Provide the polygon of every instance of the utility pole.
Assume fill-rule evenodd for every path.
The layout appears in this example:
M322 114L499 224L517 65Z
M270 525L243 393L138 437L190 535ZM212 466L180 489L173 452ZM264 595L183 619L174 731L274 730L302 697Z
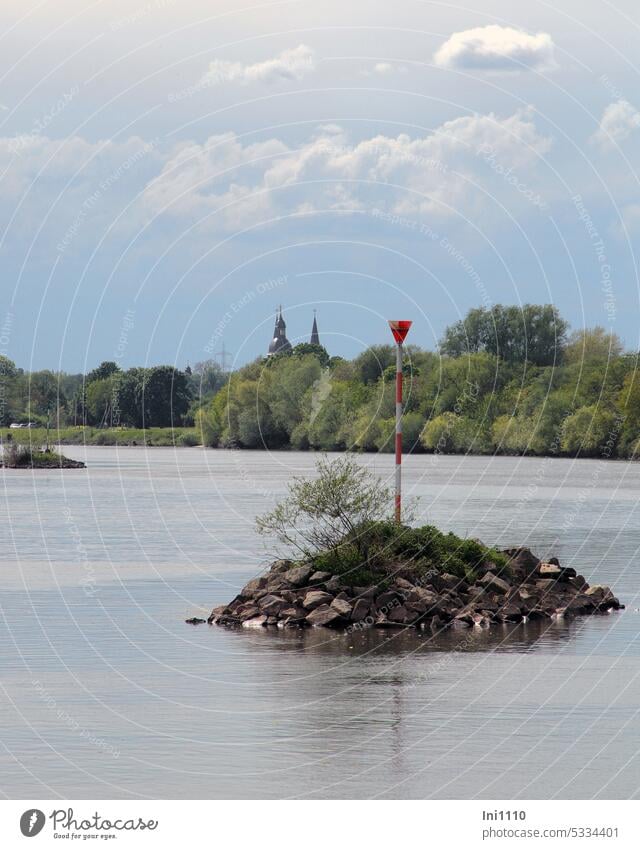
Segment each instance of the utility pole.
M403 343L413 322L404 320L389 320L389 325L396 344L396 421L395 444L395 522L401 525L401 495L402 445L403 384Z
M227 361L232 358L232 355L226 350L225 345L223 340L221 351L216 352L214 356L220 358L220 364L222 372L225 373L227 372Z

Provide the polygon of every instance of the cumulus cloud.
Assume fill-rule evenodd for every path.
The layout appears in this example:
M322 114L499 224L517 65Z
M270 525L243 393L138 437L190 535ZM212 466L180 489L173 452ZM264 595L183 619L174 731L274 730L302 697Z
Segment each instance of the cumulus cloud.
M608 105L604 111L597 131L592 137L593 141L604 146L623 141L629 137L632 133L640 127L640 113L627 100L621 99Z
M445 68L468 70L486 70L490 71L549 70L555 67L554 44L549 34L542 32L532 35L522 30L498 25L489 25L454 33L437 51L434 56L435 65Z
M495 169L486 165L489 156L505 170L530 168L551 147L551 140L539 134L527 109L506 118L489 115L464 116L445 123L425 137L379 135L353 142L333 124L294 149L277 139L245 144L232 133L210 137L204 144L188 143L169 157L160 174L146 189L143 199L148 213L195 217L212 215L211 222L231 230L272 217L326 210L364 211L382 205L391 212L402 215L428 213L443 215L453 206L468 212L471 204L487 200L470 189L470 181L494 183L498 191L506 190Z
M378 62L371 68L363 72L365 76L370 76L374 75L379 76L388 76L397 73L407 73L408 69L406 66L388 62Z
M207 72L200 81L202 86L213 86L231 82L246 84L257 82L270 84L281 81L298 80L316 69L316 59L314 51L308 46L303 43L294 48L285 50L276 56L262 62L251 64L221 60L217 60L211 63Z

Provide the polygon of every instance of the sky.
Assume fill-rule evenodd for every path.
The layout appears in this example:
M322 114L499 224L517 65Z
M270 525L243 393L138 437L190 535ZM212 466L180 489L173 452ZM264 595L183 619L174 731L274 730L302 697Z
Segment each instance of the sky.
M640 228L640 98L638 84L639 7L634 2L466 0L465 4L403 0L393 2L226 2L191 0L2 0L0 7L0 352L24 368L84 372L107 359L124 367L165 363L183 366L227 354L226 366L235 367L267 352L277 306L282 304L291 342L308 341L315 308L322 342L331 354L352 357L371 344L391 341L386 319L413 319L410 342L434 349L445 328L475 306L553 302L574 329L598 324L619 335L628 349L639 350L640 302L636 246Z

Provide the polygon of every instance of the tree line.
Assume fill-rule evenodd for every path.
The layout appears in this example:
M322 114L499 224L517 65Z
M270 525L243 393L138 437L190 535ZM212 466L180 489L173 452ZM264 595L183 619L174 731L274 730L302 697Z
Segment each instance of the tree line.
M636 375L638 354L625 352L618 337L600 327L569 332L569 325L552 305L498 306L470 310L465 318L446 329L437 353L409 344L405 350L405 412L402 426L405 452L624 457L634 457L640 445L640 382ZM232 374L229 381L195 416L205 443L210 446L328 451L348 450L390 452L394 451L395 403L395 352L392 345L374 345L349 362L306 345L270 358L256 360Z
M7 358L0 356L0 427L15 424L51 425L55 427L88 426L109 428L120 427L140 428L193 426L197 409L212 399L227 379L214 361L205 361L183 371L168 365L122 370L116 362L104 362L86 375L45 370L26 373Z
M497 306L470 310L466 317L446 329L437 353L409 344L405 349L404 449L409 452L622 457L634 457L640 445L640 391L637 376L637 353L625 352L618 337L600 327L573 331L552 305ZM304 343L278 355L257 359L227 376L212 360L182 371L170 366L123 370L108 361L84 376L46 371L25 373L9 360L0 356L0 425L23 421L62 426L87 425L106 428L195 427L196 437L209 447L288 449L326 451L394 451L395 353L393 345L373 345L351 360L330 356L323 347Z

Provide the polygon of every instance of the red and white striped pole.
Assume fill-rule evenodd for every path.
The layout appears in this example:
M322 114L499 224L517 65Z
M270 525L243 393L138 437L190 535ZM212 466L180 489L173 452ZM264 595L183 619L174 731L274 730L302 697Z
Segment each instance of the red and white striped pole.
M403 384L403 343L408 333L412 323L411 321L388 321L396 344L396 419L395 442L395 520L397 524L401 524L401 497L402 445Z

